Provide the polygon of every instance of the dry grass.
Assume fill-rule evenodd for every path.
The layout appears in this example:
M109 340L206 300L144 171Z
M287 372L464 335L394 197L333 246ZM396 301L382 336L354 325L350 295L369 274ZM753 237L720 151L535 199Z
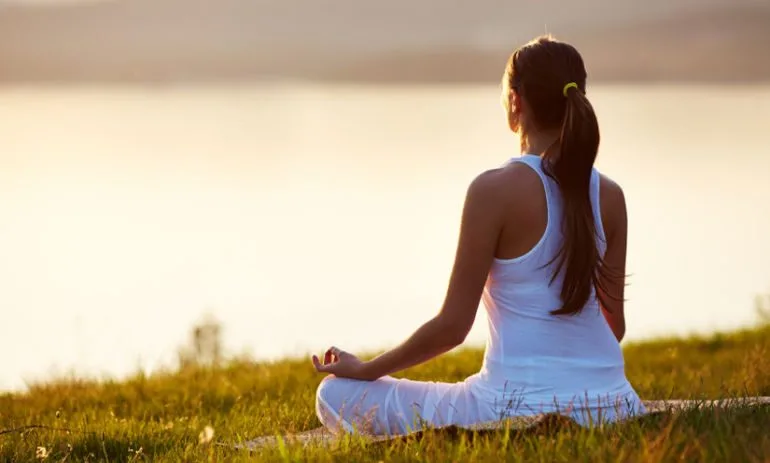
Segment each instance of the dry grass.
M508 429L472 433L455 429L429 431L401 439L377 443L350 436L336 441L331 445L282 443L254 454L212 444L216 442L237 443L259 436L301 432L319 427L313 408L314 391L320 379L305 360L288 360L270 364L236 361L220 369L191 369L146 377L141 374L121 383L60 380L32 386L28 393L0 395L0 429L10 429L33 425L47 426L0 434L0 461L33 461L43 457L48 461L225 461L262 459L275 460L354 461L676 461L766 461L770 455L770 406L725 408L708 406L675 414L654 414L630 423L602 429L584 429L562 419L550 418L528 430ZM644 399L698 399L770 395L770 326L698 338L662 340L625 345L628 376ZM478 370L482 352L469 348L438 359L404 373L415 379L458 380ZM208 441L207 426L214 432Z

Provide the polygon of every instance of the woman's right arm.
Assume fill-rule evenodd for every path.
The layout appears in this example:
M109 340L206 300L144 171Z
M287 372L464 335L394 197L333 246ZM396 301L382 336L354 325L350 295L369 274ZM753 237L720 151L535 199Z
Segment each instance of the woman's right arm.
M608 178L602 176L600 189L603 193L600 198L602 222L607 242L607 247L604 259L604 265L608 271L606 275L600 276L600 285L602 289L596 289L599 293L603 314L608 324L619 342L623 339L626 329L624 313L624 297L626 266L627 240L627 212L624 194L620 186Z

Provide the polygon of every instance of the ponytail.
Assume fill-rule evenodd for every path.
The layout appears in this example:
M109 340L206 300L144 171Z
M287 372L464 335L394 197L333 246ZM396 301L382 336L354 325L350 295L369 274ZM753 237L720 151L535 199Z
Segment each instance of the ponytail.
M504 96L508 102L511 91L517 92L528 104L531 117L528 121L533 128L561 130L558 141L542 155L544 172L558 184L563 204L563 244L552 261L556 266L551 283L561 276L563 280L560 295L562 307L550 313L557 315L576 315L596 295L606 309L605 297L617 298L607 291L604 282L624 277L614 269L606 267L598 249L596 225L590 197L591 178L600 140L598 122L592 106L585 95L587 73L581 56L573 46L556 40L549 36L540 36L516 50L508 61L504 77ZM509 113L509 125L525 139L526 128L519 124L512 124ZM559 150L550 149L559 145Z
M581 89L574 82L564 86L566 105L560 136L560 150L556 155L546 152L544 166L547 174L557 182L562 197L564 214L563 225L564 240L563 245L555 259L557 266L551 282L563 271L563 282L560 295L563 307L550 313L556 315L573 315L579 313L592 295L592 291L600 285L599 275L605 270L596 242L597 232L590 197L590 185L593 166L596 158L600 139L598 122L592 106Z

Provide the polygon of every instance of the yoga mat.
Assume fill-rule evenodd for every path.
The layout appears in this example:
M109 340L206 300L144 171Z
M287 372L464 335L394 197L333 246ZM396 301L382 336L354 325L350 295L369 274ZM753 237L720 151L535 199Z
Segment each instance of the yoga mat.
M715 400L651 400L643 401L648 413L665 412L673 412L703 408L732 408L770 404L770 397L745 397ZM339 436L322 427L294 434L285 435L280 437L287 443L297 443L305 445L328 445L334 442ZM474 430L492 430L508 426L512 429L523 430L538 425L547 415L538 415L527 417L514 417L504 420L473 426L465 429ZM277 446L279 437L274 435L257 437L251 440L239 443L220 443L216 445L229 447L239 450L257 451L263 448ZM405 436L361 436L372 442L377 442L400 438Z

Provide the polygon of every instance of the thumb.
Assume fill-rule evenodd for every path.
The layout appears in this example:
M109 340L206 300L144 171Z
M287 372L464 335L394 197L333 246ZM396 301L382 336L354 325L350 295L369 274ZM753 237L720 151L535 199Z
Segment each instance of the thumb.
M327 364L325 365L320 362L319 358L315 355L312 356L312 361L315 368L317 372L330 372L332 364Z

